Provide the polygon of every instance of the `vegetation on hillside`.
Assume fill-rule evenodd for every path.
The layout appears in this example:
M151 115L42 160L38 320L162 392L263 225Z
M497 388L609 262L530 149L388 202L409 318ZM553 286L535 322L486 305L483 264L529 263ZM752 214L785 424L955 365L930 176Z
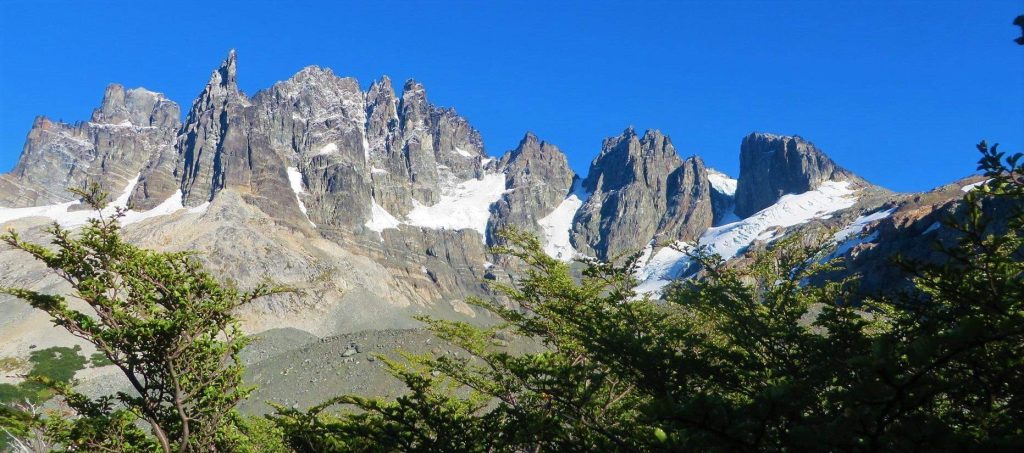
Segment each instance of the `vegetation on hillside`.
M8 405L2 419L11 432L36 434L33 440L49 447L77 451L184 451L239 450L247 446L244 424L233 408L252 390L241 383L243 368L237 355L247 342L231 312L237 306L281 289L266 284L246 293L217 282L190 253L160 253L139 248L124 241L118 221L124 211L119 209L114 216L94 218L76 234L55 224L50 227L53 248L27 242L12 230L1 237L7 243L41 261L71 286L72 296L90 309L82 312L65 297L19 288L0 288L0 292L16 296L49 314L56 325L93 344L100 355L91 358L93 363L111 363L121 371L133 390L93 399L75 391L70 383L75 369L59 368L71 374L30 373L25 387L44 386L61 397L62 405L56 412L39 413L33 405L39 398L27 397L19 415ZM76 193L100 213L108 199L96 186ZM87 360L75 354L82 366Z
M568 266L544 254L537 239L521 233L510 233L508 253L531 266L517 285L500 288L519 306L515 310L476 301L506 321L488 329L461 322L423 319L437 335L469 351L472 357L409 357L410 362L389 362L394 373L409 386L409 394L391 402L344 395L305 412L280 407L275 419L296 451L490 451L867 450L964 450L1024 448L1024 264L1021 259L1024 213L1014 213L1005 232L993 228L982 202L1022 201L1024 176L1021 154L1008 157L982 142L981 170L992 180L966 196L958 218L947 223L959 232L959 245L944 250L949 259L941 265L900 263L915 275L916 291L887 295L863 302L853 300L852 281L837 281L818 286L804 285L807 276L821 270L814 253L783 242L748 268L731 268L704 252L695 253L706 269L704 277L683 282L670 289L663 303L636 297L631 267L592 263L580 282L571 277ZM542 353L512 355L492 345L502 330L538 340L547 347ZM338 404L359 409L345 414L330 410Z
M471 301L502 321L489 327L425 317L419 319L436 335L469 353L379 357L409 391L394 400L342 394L307 410L280 406L268 417L246 418L234 408L253 391L243 383L240 353L248 341L232 311L245 303L286 289L267 282L247 292L216 279L189 252L153 252L126 242L119 223L123 209L74 231L51 225L52 244L34 244L10 230L0 240L46 265L72 288L69 295L48 294L24 288L0 287L0 293L17 297L49 315L55 324L92 345L97 352L85 358L79 346L33 350L27 359L0 358L0 373L26 372L16 383L0 383L0 451L245 452L421 451L438 452L645 451L1024 451L1024 154L1007 155L981 142L979 168L988 179L968 193L945 224L955 234L955 245L935 244L945 258L942 262L893 261L912 277L914 287L862 299L855 290L856 279L824 281L810 278L844 263L836 261L821 263L822 251L782 239L744 265L729 265L703 248L690 252L702 270L697 277L672 284L659 301L634 292L636 255L622 266L590 261L579 278L568 265L545 254L537 238L516 230L504 232L507 245L495 250L526 264L514 284L493 286L512 302ZM88 366L115 366L131 390L95 398L76 391L75 373ZM101 214L108 198L95 185L75 193ZM508 338L524 339L537 345L536 352L510 353ZM1023 31L1014 41L1024 46L1024 15L1012 22ZM312 278L318 281L332 276L333 267Z
M521 260L528 266L514 285L497 285L513 305L473 302L504 320L486 329L458 321L420 319L438 336L468 351L469 355L383 357L393 374L407 385L408 393L394 400L341 395L307 411L282 407L266 419L245 419L233 409L251 390L241 383L242 367L237 354L247 343L231 310L248 301L283 289L266 284L248 293L218 282L189 253L160 253L137 248L123 240L117 217L95 219L76 234L52 225L52 248L25 242L13 231L2 239L41 261L72 286L73 295L92 311L78 311L64 297L17 288L0 288L48 313L57 325L93 344L100 353L89 360L118 367L134 391L92 399L73 390L73 373L88 362L74 350L48 349L33 354L29 381L0 388L14 404L0 406L0 423L14 449L77 451L436 451L440 452L760 450L967 450L1024 448L1024 240L1024 155L1007 156L982 142L980 168L990 180L966 195L956 216L946 223L958 233L958 245L942 249L947 258L942 264L896 262L914 275L915 290L858 301L848 280L809 285L807 277L838 263L818 264L817 253L784 240L746 267L726 266L720 258L698 249L694 256L704 267L702 276L672 285L661 302L636 295L632 259L622 266L590 262L581 279L573 277L568 265L546 255L537 238L514 230L505 234L509 245L497 251ZM527 338L543 346L533 353L512 354L500 346L510 335ZM79 194L98 209L106 198L94 188ZM54 409L40 409L37 403L52 394L60 399ZM993 202L1014 212L991 219Z

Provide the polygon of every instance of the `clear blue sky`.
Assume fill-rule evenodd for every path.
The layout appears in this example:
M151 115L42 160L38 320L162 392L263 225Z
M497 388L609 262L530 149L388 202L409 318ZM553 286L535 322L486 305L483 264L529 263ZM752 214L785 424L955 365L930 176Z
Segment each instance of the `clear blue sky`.
M1021 31L1010 23L1024 11L1024 1L838 2L834 1L664 2L638 4L619 2L336 2L291 6L285 2L168 2L143 8L128 2L4 1L0 9L0 171L13 167L35 114L68 121L86 120L110 81L162 91L186 109L230 48L238 48L240 87L250 95L312 64L330 67L339 75L355 76L364 87L384 73L399 82L411 77L423 82L433 103L457 108L482 132L488 152L495 156L514 146L527 129L567 151L574 168L583 173L604 139L632 124L639 129L658 128L670 135L682 155L699 154L711 165L735 175L740 139L752 130L801 135L815 142L838 162L874 182L898 190L926 190L974 171L973 145L982 137L1019 151L1024 147L1024 48L1011 42Z

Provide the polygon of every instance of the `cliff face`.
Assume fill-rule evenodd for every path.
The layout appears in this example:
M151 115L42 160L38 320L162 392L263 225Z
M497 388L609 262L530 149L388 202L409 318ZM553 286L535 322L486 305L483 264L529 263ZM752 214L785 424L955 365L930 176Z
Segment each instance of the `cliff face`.
M238 57L232 51L210 78L181 122L179 106L158 93L111 84L89 122L64 125L40 117L33 125L17 168L0 178L0 224L39 225L39 220L68 222L68 209L78 209L66 188L94 181L131 208L130 233L149 247L206 251L202 258L224 277L249 284L264 276L279 276L312 292L307 295L276 299L249 320L270 327L282 312L281 323L319 322L350 327L371 318L381 326L407 326L410 314L430 312L456 316L486 316L459 302L468 296L492 296L483 280L507 281L518 269L487 250L502 243L496 233L512 226L537 234L548 254L565 261L585 256L610 261L643 250L637 274L649 291L693 272L685 256L672 248L700 243L732 260L807 225L824 222L842 223L896 198L836 165L820 150L800 137L751 134L741 142L739 180L708 168L699 156L683 158L667 135L652 129L640 135L631 128L605 140L584 179L574 173L560 148L530 133L500 158L488 157L479 131L453 109L434 106L422 84L409 80L398 94L386 75L363 90L358 82L314 65L249 97L238 89ZM881 233L896 240L921 229L916 226ZM18 281L32 281L36 271L25 270ZM874 268L858 261L856 265L870 273Z
M787 194L797 194L816 189L827 181L850 181L863 185L863 181L848 171L838 166L820 150L811 143L798 136L784 136L760 133L752 133L743 139L740 150L740 173L736 192L735 213L741 217L746 217L774 203L781 196Z
M55 122L44 117L37 117L28 135L19 161L11 172L0 176L0 206L23 207L65 202L76 198L66 189L82 187L89 183L99 183L105 191L118 192L140 173L152 156L172 148L175 134L179 124L180 111L178 105L158 93L139 88L126 90L122 85L112 84L107 87L100 106L94 110L90 121L71 124Z
M693 239L712 224L710 189L706 169L700 158L692 157L684 161L679 156L670 139L658 131L648 131L640 138L631 127L618 136L606 139L597 158L592 162L589 173L582 185L591 196L577 214L573 228L573 241L579 249L606 260L643 249L651 240L668 241Z
M554 145L541 140L535 134L527 133L515 149L507 152L497 164L498 168L505 176L505 192L492 207L487 229L487 238L489 243L497 244L501 242L497 234L504 229L513 226L537 235L544 234L538 221L549 214L569 196L576 176L569 166L566 156Z

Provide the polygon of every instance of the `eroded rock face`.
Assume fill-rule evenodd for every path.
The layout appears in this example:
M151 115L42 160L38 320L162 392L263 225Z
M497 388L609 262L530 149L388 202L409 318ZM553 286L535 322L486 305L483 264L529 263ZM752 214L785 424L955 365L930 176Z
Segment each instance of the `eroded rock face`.
M663 236L667 240L693 240L702 234L706 229L712 225L714 218L711 197L711 187L707 177L707 170L701 158L693 156L684 161L681 166L671 173L668 180L666 209L658 227L658 237L654 238L660 241Z
M229 173L233 183L240 183L247 175L241 174L242 168L232 168L242 164L249 149L247 125L245 119L245 110L250 104L248 98L237 88L237 76L236 55L233 50L223 64L214 71L206 87L193 104L184 123L177 145L180 157L176 174L180 177L183 202L186 206L195 206L211 200L217 192L226 186Z
M364 95L355 79L338 77L328 69L312 66L303 69L293 77L255 95L252 100L255 118L252 134L266 137L275 154L300 174L305 193L302 197L310 221L321 228L350 227L363 224L368 217L371 193L368 166L368 146L365 138L366 108Z
M93 111L91 122L99 124L145 127L152 127L174 129L180 126L180 109L178 105L168 99L162 94L139 88L125 90L121 84L110 84L106 89L101 106Z
M172 147L175 133L179 125L179 106L161 94L140 88L126 90L121 85L111 84L106 90L100 107L94 110L91 121L82 123L70 124L52 121L44 117L37 117L28 136L19 161L11 173L0 175L0 205L11 207L34 206L68 201L77 198L66 189L73 187L82 187L91 182L99 183L104 191L114 194L120 194L129 182L137 176L155 154Z
M820 150L811 143L798 136L784 136L761 133L752 133L742 140L740 155L740 173L736 192L735 211L738 216L746 217L772 204L785 194L800 193L816 189L825 181L848 181L863 184L861 180L848 171L838 166Z
M491 215L487 228L487 238L489 245L502 243L496 233L511 226L540 235L540 230L537 221L550 213L570 194L576 174L570 169L566 156L554 145L541 140L532 133L527 133L516 148L506 153L498 163L498 167L506 176L506 192L491 208Z
M589 252L605 260L641 250L653 239L660 241L691 240L712 224L710 189L705 166L699 158L693 157L684 162L679 156L670 139L658 131L648 131L640 138L630 127L620 135L605 140L601 152L591 165L589 174L582 184L591 195L577 214L572 234L573 243L579 250Z
M328 69L312 66L248 98L237 86L237 59L233 51L211 77L181 125L178 107L157 93L111 85L89 122L72 125L37 119L15 172L0 176L0 204L26 206L71 199L64 188L96 177L111 193L119 193L135 175L142 174L130 200L136 210L148 209L179 196L187 208L211 203L207 209L183 210L138 225L136 238L152 237L154 248L212 250L208 264L241 282L277 272L291 281L310 281L320 294L307 299L278 299L266 307L272 313L298 307L334 307L316 316L339 316L339 326L350 330L369 320L388 325L409 307L434 307L434 302L489 294L482 280L509 282L518 269L488 252L487 247L501 243L495 233L511 225L545 236L561 260L584 254L607 261L654 245L697 239L716 220L734 219L733 207L741 217L775 202L781 194L809 191L830 180L842 179L866 185L801 138L754 134L743 140L740 182L710 172L699 157L681 158L668 136L654 130L639 136L632 128L606 140L581 183L558 148L529 133L498 161L487 156L479 133L457 111L432 105L422 84L409 80L398 95L386 76L362 90L356 79L339 77ZM425 222L408 213L441 200L472 203L474 220L493 199L484 239L464 223ZM505 182L487 185L487 197L479 200L456 184L486 175ZM457 218L468 205L456 203L430 213ZM348 309L375 312L384 301L400 303L374 316L354 316ZM253 314L256 326L266 321Z

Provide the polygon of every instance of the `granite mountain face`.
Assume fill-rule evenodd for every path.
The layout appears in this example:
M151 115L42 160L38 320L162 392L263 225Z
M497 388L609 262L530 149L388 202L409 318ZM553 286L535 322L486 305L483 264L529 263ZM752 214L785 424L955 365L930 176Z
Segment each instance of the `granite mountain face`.
M42 238L41 226L53 221L75 227L88 215L66 189L97 181L117 203L128 208L126 234L144 246L165 250L197 250L211 269L246 286L268 276L304 290L300 295L278 295L259 305L240 309L250 331L289 327L323 336L354 331L414 327L413 314L427 314L486 322L486 314L464 302L470 296L492 297L485 282L514 279L516 265L491 254L487 247L500 244L499 231L512 225L539 235L548 254L566 261L585 257L617 262L638 251L638 291L656 295L667 283L697 271L681 249L699 242L734 262L790 233L827 238L834 256L844 256L876 286L894 277L877 268L892 252L909 250L943 228L933 226L936 217L956 203L969 180L924 194L895 194L873 185L834 163L824 152L802 137L753 133L740 142L740 174L734 179L706 166L700 156L683 157L668 135L653 129L640 134L630 128L604 141L586 176L575 175L561 149L530 133L502 156L490 157L479 132L454 109L434 106L422 85L410 79L397 93L390 79L382 76L363 91L358 82L314 65L249 97L238 88L238 60L233 50L210 78L182 120L179 106L157 92L111 84L88 122L68 124L37 117L15 169L0 176L0 223ZM0 324L0 355L16 354L52 334L38 314L14 299L1 298L0 311L8 315ZM0 283L61 290L61 284L23 256L0 250Z

